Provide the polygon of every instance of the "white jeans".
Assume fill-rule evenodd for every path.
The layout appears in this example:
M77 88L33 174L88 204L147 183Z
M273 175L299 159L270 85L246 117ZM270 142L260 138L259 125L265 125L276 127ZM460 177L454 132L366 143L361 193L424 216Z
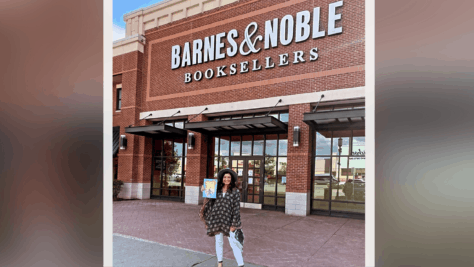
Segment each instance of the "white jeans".
M233 253L238 265L240 266L244 265L244 263L242 255L242 251L239 247L238 242L235 238L235 234L233 232L229 232L230 236L229 238L228 236L229 243L233 251ZM223 243L224 245L223 233L222 233L215 235L216 245L216 250L217 260L219 261L223 261Z

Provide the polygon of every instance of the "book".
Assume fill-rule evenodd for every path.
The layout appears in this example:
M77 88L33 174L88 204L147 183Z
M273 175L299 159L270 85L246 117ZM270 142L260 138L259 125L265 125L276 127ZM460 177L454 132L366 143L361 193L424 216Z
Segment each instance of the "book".
M204 186L203 197L206 198L216 198L217 188L218 179L204 179Z

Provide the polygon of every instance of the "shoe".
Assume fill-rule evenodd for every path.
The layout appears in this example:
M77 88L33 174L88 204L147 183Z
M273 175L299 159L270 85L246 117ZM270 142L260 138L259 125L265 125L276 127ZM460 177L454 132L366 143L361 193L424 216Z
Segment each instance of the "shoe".
M223 267L223 262L218 262L218 266L217 264L218 267Z

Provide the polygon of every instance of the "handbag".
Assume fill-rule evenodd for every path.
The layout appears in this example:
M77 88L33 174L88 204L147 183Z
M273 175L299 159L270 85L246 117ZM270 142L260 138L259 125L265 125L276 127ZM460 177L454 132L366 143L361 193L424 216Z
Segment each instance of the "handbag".
M235 238L241 245L243 248L244 240L244 235L242 229L238 229L234 231Z

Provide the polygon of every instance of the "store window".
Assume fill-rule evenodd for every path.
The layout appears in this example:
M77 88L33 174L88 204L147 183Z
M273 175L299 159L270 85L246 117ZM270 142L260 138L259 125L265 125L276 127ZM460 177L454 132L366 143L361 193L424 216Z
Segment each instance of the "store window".
M183 119L179 120L166 120L164 124L165 125L177 128L182 129L184 128L184 124L185 120ZM154 121L153 124L160 124L163 122L161 121Z
M312 210L329 210L338 212L361 213L365 213L365 130L348 130L346 131L316 131L314 136L315 140L314 174L312 184Z

